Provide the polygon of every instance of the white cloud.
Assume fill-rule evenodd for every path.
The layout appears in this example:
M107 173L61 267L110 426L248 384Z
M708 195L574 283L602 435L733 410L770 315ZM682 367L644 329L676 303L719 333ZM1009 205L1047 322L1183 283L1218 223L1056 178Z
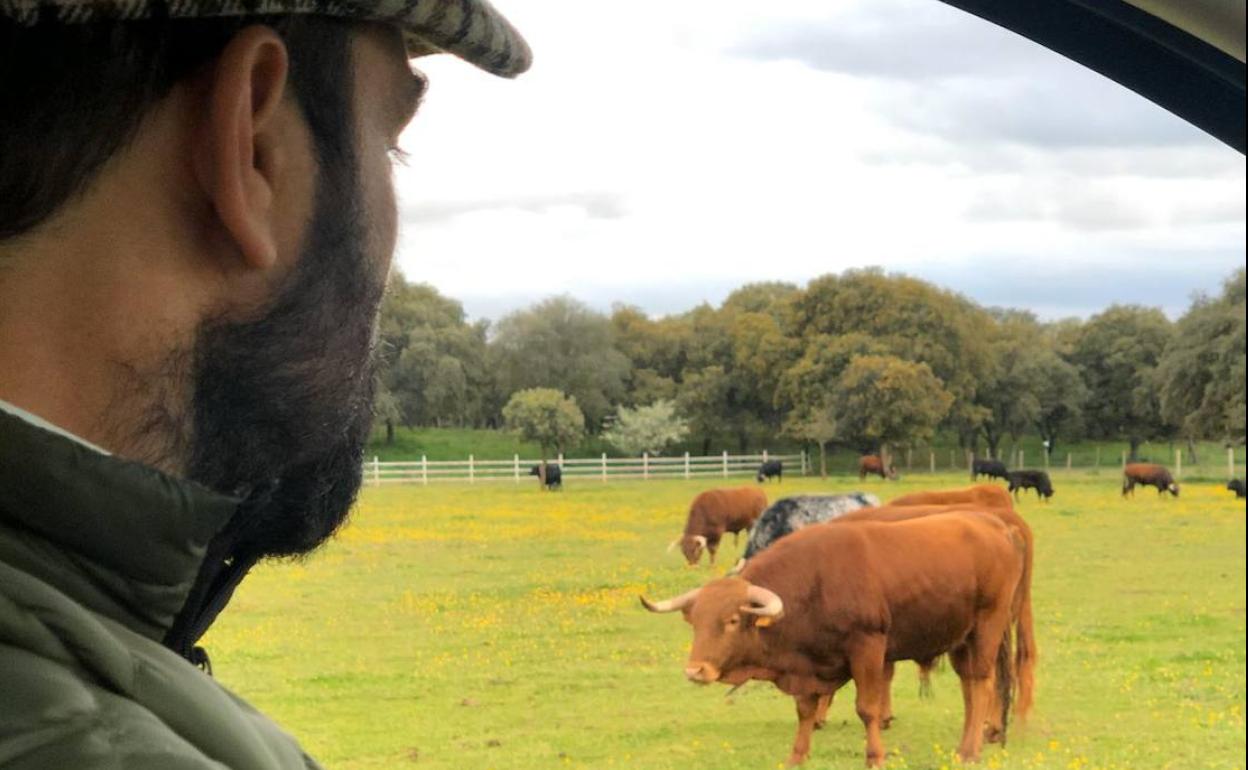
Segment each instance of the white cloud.
M994 304L992 270L1010 282L1000 258L1038 260L1074 277L1105 255L1128 260L1145 249L1166 255L1154 268L1191 257L1212 277L1243 263L1244 157L1091 73L933 1L841 3L830 24L824 3L666 2L605 3L600 0L515 0L499 3L534 45L535 67L514 82L492 78L446 56L420 63L433 81L427 103L403 139L412 161L396 172L405 224L397 257L404 273L465 301L471 313L494 315L549 294L568 292L606 308L612 298L664 313L722 298L735 284L753 280L804 280L820 273L869 264L935 275L954 290L976 285L977 298ZM846 44L836 67L800 55L832 31ZM774 48L784 41L779 31L799 32L795 55L743 56L763 32ZM1009 291L1010 303L1027 306L1027 294ZM1090 306L1086 292L1066 312Z

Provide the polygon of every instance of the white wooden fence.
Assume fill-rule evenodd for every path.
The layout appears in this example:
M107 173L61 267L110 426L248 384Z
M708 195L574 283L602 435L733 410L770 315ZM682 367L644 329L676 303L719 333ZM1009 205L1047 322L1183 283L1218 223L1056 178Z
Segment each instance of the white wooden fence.
M786 474L806 475L810 467L806 454L770 455L765 451L760 454L732 455L726 452L709 456L644 456L637 458L586 458L566 459L561 456L548 460L561 466L562 479L609 481L625 479L644 480L648 479L754 475L763 461L781 460ZM516 455L510 460L479 460L470 454L467 460L431 461L424 456L418 461L381 462L375 457L364 466L365 482L374 486L389 484L427 484L441 482L533 482L535 478L529 475L532 467L540 463L539 459L523 459Z
M806 475L819 472L806 454L770 455L765 451L760 454L732 455L725 452L718 455L623 458L551 458L549 462L560 464L563 478L603 481L630 479L753 476L762 462L771 459L783 461L786 475ZM426 484L440 482L519 482L535 480L528 472L541 460L516 456L509 460L478 460L470 455L467 460L431 461L424 457L417 461L381 462L375 457L364 465L365 483L375 486L386 484ZM903 473L969 471L973 457L969 452L951 449L942 451L922 450L892 457L892 461ZM1098 449L1096 466L1073 462L1071 454L1042 456L1038 465L1046 470L1100 468L1100 453ZM1181 452L1176 450L1173 472L1177 481L1181 480L1187 468L1197 475L1215 476L1220 473L1216 463L1192 469L1185 466ZM1225 472L1229 478L1243 472L1242 457L1238 460L1234 449L1228 449ZM1027 456L1020 449L1005 459L1014 468L1026 467ZM841 468L840 473L856 473L856 469ZM1125 451L1120 459L1125 464Z

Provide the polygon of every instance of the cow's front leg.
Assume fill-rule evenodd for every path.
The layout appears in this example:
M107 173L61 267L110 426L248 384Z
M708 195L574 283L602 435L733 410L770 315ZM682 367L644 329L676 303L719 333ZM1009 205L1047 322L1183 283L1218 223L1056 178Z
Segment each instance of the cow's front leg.
M964 761L967 757L966 751L971 742L969 735L972 729L980 729L980 725L974 721L973 685L972 680L973 672L971 659L972 655L968 645L964 645L949 652L949 657L955 671L959 677L964 703L964 722L961 741L958 750L958 754Z
M825 726L828 712L834 697L832 694L825 694L819 696L814 725L814 730L820 730Z
M790 767L802 764L809 755L811 738L818 711L820 696L816 694L795 696L798 719L798 726L791 754L787 762Z
M708 536L706 544L711 566L715 564L716 555L720 544L725 533L724 531L720 531L712 536Z
M850 649L850 670L857 689L856 708L866 730L866 766L871 767L883 766L885 751L881 734L884 710L889 682L885 675L885 657L886 641L882 634L865 638Z
M1005 716L1001 700L992 696L997 676L1012 677L1007 649L1001 650L1009 622L1008 607L1003 606L984 614L978 619L970 640L961 647L951 651L950 658L962 682L965 716L962 740L958 750L959 757L965 762L975 762L979 760L986 729L999 728L1004 743ZM997 708L998 718L989 719L989 708Z
M891 691L895 665L893 661L885 661L883 669L884 678L883 699L881 713L881 729L889 729L894 718L891 703Z
M995 669L990 669L987 690L987 699L982 737L982 742L987 744L998 743L1005 744L1006 727L1005 723L1006 715L997 686Z

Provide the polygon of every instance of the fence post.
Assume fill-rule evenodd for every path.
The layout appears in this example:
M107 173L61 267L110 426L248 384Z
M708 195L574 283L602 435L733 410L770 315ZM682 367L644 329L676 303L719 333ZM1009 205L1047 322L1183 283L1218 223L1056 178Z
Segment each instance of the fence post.
M1122 453L1122 466L1124 470L1127 464L1128 452L1124 450Z
M1099 445L1095 449L1095 466L1099 469L1101 462L1101 449Z
M474 455L470 454L468 457L468 479L470 484L475 483L475 478Z
M1050 467L1050 453L1047 447L1043 449L1044 463L1045 470L1048 471Z
M427 456L422 454L421 461L421 470L422 484L427 485L428 481Z
M956 450L952 448L950 450L950 469L957 469Z
M1066 461L1066 468L1068 471L1072 470L1073 465L1072 462L1072 454L1068 451Z
M973 470L973 452L968 448L966 451L966 467L968 472Z
M1233 447L1228 447L1227 452L1227 470L1228 474L1227 477L1228 481L1234 478L1235 466L1235 451Z
M807 475L808 465L807 451L803 448L800 455L801 459L801 474L803 477Z
M513 466L514 482L519 484L520 476L520 466L518 453L513 455Z
M561 467L562 472L562 466L564 463L564 457L562 452L559 452L557 456L557 462Z
M935 454L934 450L929 450L929 460L930 472L934 474L936 471L936 461Z
M373 466L374 486L380 486L381 484L379 458L375 455L373 459Z
M648 480L649 476L648 452L643 452L643 480Z
M728 472L728 453L725 449L722 453L722 476L727 478Z
M1176 481L1181 481L1182 473L1182 449L1175 449L1175 469L1176 467L1175 478Z
M769 450L765 449L762 452L762 463L766 463L768 459L768 451Z
M605 452L601 454L601 479L603 483L606 483L608 479L608 471L607 456Z
M684 477L686 480L690 478L690 455L687 450L684 454Z
M912 448L908 446L906 449L906 470L910 471L912 467Z

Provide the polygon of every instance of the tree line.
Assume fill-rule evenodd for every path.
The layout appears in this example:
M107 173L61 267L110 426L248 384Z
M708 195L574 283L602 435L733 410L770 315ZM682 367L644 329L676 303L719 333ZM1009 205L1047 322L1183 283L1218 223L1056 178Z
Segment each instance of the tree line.
M1003 442L1036 433L1050 446L1085 438L1126 441L1134 458L1142 442L1156 440L1214 440L1242 446L1245 439L1245 271L1235 271L1216 294L1195 297L1183 317L1173 322L1158 308L1117 304L1089 318L1044 322L1028 311L983 307L960 295L908 276L864 268L816 278L803 287L777 282L747 284L715 307L705 303L682 314L653 318L636 307L621 303L603 314L568 296L553 297L492 322L469 321L460 302L395 275L381 314L378 427L392 437L396 425L518 428L521 414L560 415L559 444L582 432L610 438L631 454L653 434L668 444L686 437L690 449L707 455L714 446L746 452L785 437L823 449L841 446L864 452L921 446L943 431L972 451L1000 456Z

